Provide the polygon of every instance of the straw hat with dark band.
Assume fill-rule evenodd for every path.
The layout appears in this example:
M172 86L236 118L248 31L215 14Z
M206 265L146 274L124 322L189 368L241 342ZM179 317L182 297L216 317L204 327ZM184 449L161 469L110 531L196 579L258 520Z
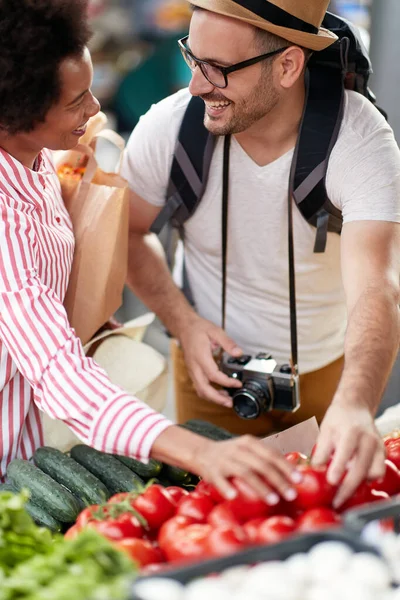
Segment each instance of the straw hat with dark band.
M192 4L210 11L241 20L259 28L266 30L293 43L316 51L325 49L337 40L336 35L321 26L324 17L330 0L190 0Z

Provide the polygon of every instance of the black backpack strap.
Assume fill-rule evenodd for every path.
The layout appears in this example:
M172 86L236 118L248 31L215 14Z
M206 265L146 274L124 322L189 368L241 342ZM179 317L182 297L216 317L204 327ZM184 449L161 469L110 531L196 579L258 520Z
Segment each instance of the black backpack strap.
M293 196L300 211L309 223L317 227L317 231L314 252L320 253L325 251L328 230L340 233L342 226L342 219L341 212L328 200L325 183L330 154L337 140L344 111L344 82L343 71L339 68L330 68L326 66L312 65L307 71L306 79L307 89L307 96L299 135L292 164L291 181Z
M176 146L171 170L166 203L151 227L151 231L158 234L167 222L172 221L173 225L179 228L195 211L203 195L209 171L215 143L215 137L210 134L204 125L204 101L198 97L193 97L190 101L184 115Z

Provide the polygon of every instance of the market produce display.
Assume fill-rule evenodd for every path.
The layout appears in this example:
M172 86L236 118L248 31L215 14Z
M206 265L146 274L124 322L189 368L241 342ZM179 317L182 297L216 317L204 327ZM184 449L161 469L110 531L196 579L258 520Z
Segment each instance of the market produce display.
M296 553L284 561L261 562L255 566L245 565L234 567L224 571L218 576L197 578L185 586L171 579L151 579L136 583L134 587L134 598L138 600L203 600L209 598L221 600L338 600L395 600L399 599L399 592L391 590L392 574L387 564L379 557L367 552L354 553L348 545L337 541L328 541L315 546L307 553Z
M260 560L212 579L201 579L179 587L174 580L165 584L165 578L182 569L186 571L216 560L237 564L243 552L274 550L277 543L293 544L316 532L343 532L348 525L349 510L400 495L400 438L396 432L385 440L387 454L385 475L380 481L364 481L338 513L332 508L337 489L327 482L327 467L312 467L310 458L293 451L285 456L303 476L296 486L297 496L291 503L283 500L273 507L258 497L245 482L238 478L231 479L238 495L232 500L225 500L214 486L181 469L151 459L146 465L132 458L106 454L80 444L72 448L68 455L48 446L37 450L32 461L13 460L7 470L8 482L0 485L0 600L62 600L69 598L71 585L77 600L112 598L128 600L126 582L139 572L143 584L155 583L150 596L141 594L140 600L158 600L156 576L164 579L163 600L168 600L171 590L171 600L195 600L206 597L258 600L262 598L298 600L328 600L342 596L354 600L396 600L388 584L400 578L388 558L384 563L372 555L352 554L353 548L340 549L331 545L320 567L316 568L317 549L280 563L263 564ZM192 421L184 426L199 434L218 440L230 439L230 433L200 421ZM268 597L257 589L257 575L264 580L268 577ZM379 536L393 529L393 521L386 521L379 529ZM399 565L400 547L396 537L391 540L392 560L395 546ZM363 584L359 575L363 570L369 571ZM339 587L325 583L333 577ZM278 579L285 584L284 588L274 584ZM241 583L233 583L240 576Z
M237 553L249 546L274 544L295 535L336 528L342 525L343 513L350 508L383 500L400 493L400 472L392 462L386 459L386 476L380 481L364 481L338 513L331 506L338 488L327 483L327 467L312 467L308 458L292 451L286 458L296 464L303 480L296 485L297 497L291 502L281 500L277 506L271 506L258 497L244 481L234 478L232 482L238 492L234 500L225 500L215 487L201 480L192 492L176 485L164 487L151 481L146 486L138 487L132 491L114 494L106 503L89 507L80 514L75 525L68 531L67 536L72 537L85 528L93 528L114 542L122 549L146 572L159 571L173 565L188 564L195 561L202 561ZM156 467L150 464L149 469Z
M29 499L25 507L35 523L56 532L64 531L74 524L80 512L87 506L103 504L113 495L123 492L142 491L148 481L157 482L164 486L181 486L192 491L200 479L187 471L153 460L146 464L129 457L105 454L82 444L77 444L68 455L52 447L43 447L36 450L33 457L33 462L17 459L11 462L7 471L8 482L0 485L0 491L19 492L26 489L29 493ZM221 430L218 434L214 426L210 426L213 437L230 435Z
M93 530L87 530L73 540L67 540L60 534L51 534L49 530L36 526L24 507L27 497L25 493L17 494L2 491L0 495L0 600L65 600L72 597L76 600L96 600L112 598L116 600L126 600L129 586L135 574L135 567L125 554L115 549L110 542Z

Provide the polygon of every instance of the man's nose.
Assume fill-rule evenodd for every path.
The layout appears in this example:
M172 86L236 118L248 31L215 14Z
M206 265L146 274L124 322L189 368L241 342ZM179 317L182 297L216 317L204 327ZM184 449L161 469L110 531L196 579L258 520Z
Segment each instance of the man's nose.
M190 93L194 96L200 96L208 94L214 90L215 86L209 82L202 72L200 67L196 66L192 73L192 77L189 85L189 89Z

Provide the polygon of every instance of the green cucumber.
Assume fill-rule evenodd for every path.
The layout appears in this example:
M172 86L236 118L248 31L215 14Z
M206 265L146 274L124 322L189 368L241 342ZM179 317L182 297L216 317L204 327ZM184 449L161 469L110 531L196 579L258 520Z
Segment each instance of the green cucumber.
M209 422L197 419L191 419L180 426L192 432L212 440L217 441L225 441L236 437L228 431Z
M103 483L84 467L72 458L67 456L59 450L48 447L43 447L36 450L33 457L35 465L57 482L65 487L86 506L96 504L102 504L110 497L110 493Z
M18 491L9 483L4 483L0 484L0 493L3 492L7 492L18 493Z
M164 464L162 472L162 477L170 481L175 485L180 485L186 482L190 474L187 470L184 470L180 468Z
M56 519L45 510L31 501L28 501L25 505L25 509L34 521L38 526L46 528L53 532L61 532L62 528L62 523Z
M161 462L153 459L150 459L148 464L146 464L133 458L119 455L112 455L140 477L144 479L151 479L158 476L161 471L163 466Z
M25 504L25 511L30 515L32 519L37 525L41 527L45 527L53 532L60 532L62 527L61 523L59 522L39 506L30 501ZM0 484L0 493L8 491L17 494L18 492L15 487L8 483Z
M7 475L12 485L19 491L26 488L30 493L30 500L36 505L40 507L47 512L58 521L69 523L73 523L76 519L80 511L79 504L72 494L49 476L30 462L19 459L15 459L9 465L7 469Z
M96 450L88 446L82 444L73 447L70 453L72 458L88 470L103 483L112 494L123 492L139 491L143 488L144 484L143 480L137 475L113 456Z
M176 484L168 479L161 476L161 477L154 480L154 484L157 484L162 486L163 487L168 487L175 486Z

